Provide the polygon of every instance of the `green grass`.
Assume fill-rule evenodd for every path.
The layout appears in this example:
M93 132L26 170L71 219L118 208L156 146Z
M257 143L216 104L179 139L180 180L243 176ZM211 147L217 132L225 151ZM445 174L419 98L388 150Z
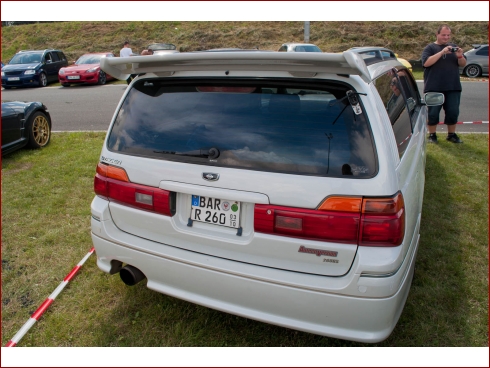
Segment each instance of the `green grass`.
M488 135L464 134L464 145L454 145L444 141L428 147L425 196L420 243L414 281L403 313L394 331L388 339L376 346L488 347ZM93 197L93 177L104 137L104 133L54 133L50 145L41 150L21 150L2 159L2 345L6 344L92 247L90 235L90 204ZM270 325L212 310L149 290L143 282L133 287L124 286L117 275L111 276L99 270L93 255L45 313L19 343L21 347L50 347L73 346L79 347L180 346L222 347L226 346L285 347L363 346L367 345L319 336Z

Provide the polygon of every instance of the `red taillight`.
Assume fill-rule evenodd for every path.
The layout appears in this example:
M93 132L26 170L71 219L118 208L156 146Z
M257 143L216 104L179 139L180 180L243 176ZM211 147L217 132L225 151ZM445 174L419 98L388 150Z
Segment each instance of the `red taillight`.
M131 183L124 169L99 163L94 180L94 190L97 195L109 200L169 216L172 216L174 212L173 207L172 193L158 188Z
M389 198L333 197L329 197L315 210L268 205L255 205L255 213L254 228L256 232L318 240L354 244L358 244L362 246L396 246L401 244L404 235L405 215L403 198L400 192Z
M403 195L399 192L395 196L388 198L365 198L363 201L361 227L361 231L359 239L359 245L364 246L397 246L402 243L405 231L405 213Z
M308 239L357 244L360 220L360 213L311 210L278 206L264 205L255 205L255 219L254 226L256 232L297 237Z

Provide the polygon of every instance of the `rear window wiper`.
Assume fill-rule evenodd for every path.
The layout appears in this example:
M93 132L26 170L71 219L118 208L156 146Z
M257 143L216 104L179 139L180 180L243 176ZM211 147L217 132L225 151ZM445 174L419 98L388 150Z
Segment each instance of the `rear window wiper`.
M182 156L199 157L208 158L209 154L209 150L196 150L180 152L174 151L165 151L161 150L163 151L154 151L155 153L168 154Z
M187 151L180 152L176 151L154 151L155 153L168 154L176 155L181 156L197 157L202 158L211 158L213 159L218 157L220 153L219 149L212 147L214 148L208 149L202 149Z

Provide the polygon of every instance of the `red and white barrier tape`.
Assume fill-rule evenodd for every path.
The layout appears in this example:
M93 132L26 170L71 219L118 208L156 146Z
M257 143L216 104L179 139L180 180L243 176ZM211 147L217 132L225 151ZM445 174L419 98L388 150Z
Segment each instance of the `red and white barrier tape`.
M467 122L457 122L457 124L487 124L490 122L488 121L471 121ZM444 122L439 122L439 125L444 124Z
M55 299L61 292L82 266L86 261L95 251L94 247L87 253L87 254L72 270L64 279L60 284L54 291L41 305L31 316L27 322L24 325L6 345L6 347L15 347L17 344L27 332L43 314L54 301Z

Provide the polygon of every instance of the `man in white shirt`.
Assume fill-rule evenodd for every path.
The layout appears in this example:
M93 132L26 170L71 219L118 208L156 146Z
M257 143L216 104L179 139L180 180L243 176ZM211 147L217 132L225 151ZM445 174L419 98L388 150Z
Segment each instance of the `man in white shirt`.
M129 46L129 41L125 41L123 47L120 51L120 57L129 57L132 55L132 51L130 47ZM130 84L132 79L133 75L130 75L128 79L126 80L128 85Z
M125 40L123 48L120 51L120 57L129 57L132 53L132 51L130 47L129 46L129 42Z

